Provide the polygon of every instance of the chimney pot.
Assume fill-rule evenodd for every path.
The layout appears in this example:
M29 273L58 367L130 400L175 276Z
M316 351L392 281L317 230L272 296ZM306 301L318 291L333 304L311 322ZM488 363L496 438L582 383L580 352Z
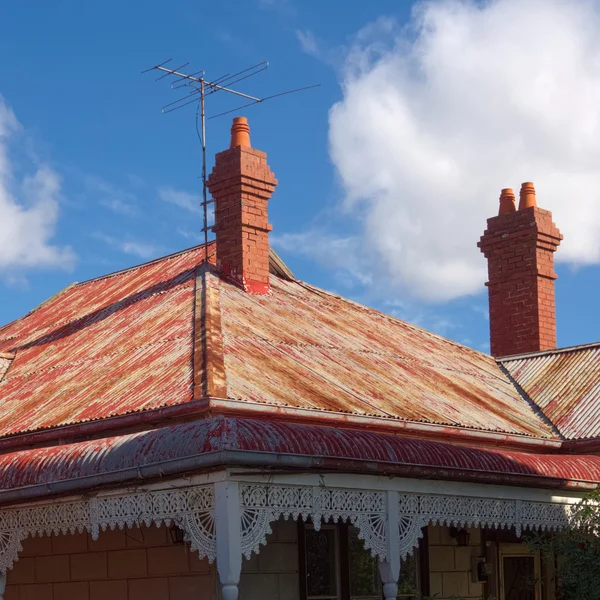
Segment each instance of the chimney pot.
M537 206L536 198L536 194L533 182L524 182L521 186L520 194L519 209L520 210Z
M501 190L499 202L499 215L505 214L516 211L516 205L515 196L514 192L512 188L505 188Z
M234 148L239 146L243 146L251 148L250 135L250 128L246 117L234 117L231 129L231 137L230 148Z

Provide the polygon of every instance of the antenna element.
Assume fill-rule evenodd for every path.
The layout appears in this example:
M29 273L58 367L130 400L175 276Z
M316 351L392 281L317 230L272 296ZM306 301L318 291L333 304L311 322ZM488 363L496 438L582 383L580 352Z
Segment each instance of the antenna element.
M235 90L231 86L243 80L251 77L267 69L269 64L265 61L249 67L231 75L227 74L213 81L206 80L204 71L198 71L188 75L180 70L189 64L188 62L174 69L170 69L164 66L173 59L169 59L142 72L159 71L163 73L156 81L172 76L176 78L171 83L171 89L179 89L186 86L193 88L188 94L161 107L163 114L173 112L190 104L197 103L196 120L196 129L202 148L202 169L203 199L201 204L203 215L203 230L205 248L204 261L208 262L208 232L212 229L208 225L208 205L214 204L215 200L207 198L206 139L206 125L205 102L206 97L219 92L224 92L241 98L246 102L235 109L224 111L208 118L213 119L250 106L281 96L318 87L320 84L312 85L286 91L260 98Z

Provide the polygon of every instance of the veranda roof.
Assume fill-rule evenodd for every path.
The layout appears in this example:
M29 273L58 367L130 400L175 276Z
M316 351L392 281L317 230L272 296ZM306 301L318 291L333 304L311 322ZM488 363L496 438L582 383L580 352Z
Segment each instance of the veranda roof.
M82 492L102 485L130 483L210 469L219 466L237 466L294 471L339 471L377 475L395 475L538 487L588 489L600 485L600 456L542 454L469 447L390 434L233 417L216 417L142 432L56 446L17 451L0 455L0 502L5 503L56 494Z

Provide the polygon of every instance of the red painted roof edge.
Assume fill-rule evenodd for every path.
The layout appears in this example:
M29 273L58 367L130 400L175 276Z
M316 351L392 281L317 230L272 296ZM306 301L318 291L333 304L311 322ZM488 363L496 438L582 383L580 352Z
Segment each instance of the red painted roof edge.
M0 455L0 502L4 504L128 483L148 481L167 476L173 477L223 466L241 466L295 470L337 471L381 475L386 474L400 476L562 489L594 489L600 486L600 456L546 455L467 447L394 435L319 426L311 426L224 417L214 418L138 433L47 448L32 449Z
M500 445L526 451L540 451L555 452L560 450L563 442L558 438L541 438L520 434L472 428L436 423L395 419L387 417L367 416L349 413L271 405L233 399L209 398L209 410L211 415L222 415L246 418L268 418L272 420L288 421L292 419L295 423L309 425L331 425L353 427L365 427L371 431L383 433L405 433L427 439L443 441L450 437L458 443L473 443L494 447Z
M596 438L568 440L562 443L562 451L566 453L581 454L600 454L600 437L596 437Z

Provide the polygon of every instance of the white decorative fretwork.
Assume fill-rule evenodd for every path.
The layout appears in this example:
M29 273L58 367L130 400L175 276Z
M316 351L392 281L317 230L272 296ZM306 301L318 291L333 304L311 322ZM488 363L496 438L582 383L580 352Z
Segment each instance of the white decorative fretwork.
M417 546L424 527L430 524L498 528L514 528L518 534L527 529L556 530L571 526L574 504L436 494L402 493L394 491L336 488L324 486L229 482L220 492L228 507L220 512L221 528L228 532L222 543L228 545L227 559L233 564L233 554L249 557L265 544L273 522L281 518L311 520L317 530L323 522L347 521L357 527L367 549L382 562L403 560ZM22 541L29 536L59 534L89 531L95 539L101 530L156 524L174 524L182 529L193 550L212 562L218 555L216 514L214 485L199 486L96 496L84 499L0 510L0 573L4 573L18 557ZM232 546L234 536L238 541Z
M251 484L242 484L240 490L242 531L241 540L242 552L248 559L253 552L258 552L260 546L267 543L266 536L272 531L271 524L281 517L295 519L312 519L315 528L319 529L322 521L349 521L359 529L359 535L364 541L365 547L382 560L386 557L386 540L385 525L387 518L386 492L333 489L320 486L298 486Z
M399 499L399 511L401 534L401 557L404 558L413 551L422 535L422 528L429 524L433 524L462 527L485 527L497 529L515 528L517 535L521 536L522 530L557 530L569 527L573 505L558 503L537 502L507 499L497 499L436 495L400 494Z
M242 531L241 542L243 554L248 557L266 543L266 537L271 531L271 524L281 517L295 519L312 519L315 528L319 528L322 521L348 521L357 527L367 549L382 561L387 560L387 524L388 514L386 492L327 488L327 487L262 484L240 484L240 496ZM414 550L423 534L423 528L429 524L498 528L515 528L518 535L525 529L554 530L566 528L570 525L571 504L540 502L506 499L480 498L430 494L398 494L398 519L400 555L403 559Z
M18 508L10 508L0 511L0 572L4 573L16 561L24 539L30 536L73 533L89 531L95 540L101 530L156 524L174 524L182 528L192 548L212 562L216 555L214 512L214 487L205 486L133 493L99 497L68 502L56 502L52 504Z

